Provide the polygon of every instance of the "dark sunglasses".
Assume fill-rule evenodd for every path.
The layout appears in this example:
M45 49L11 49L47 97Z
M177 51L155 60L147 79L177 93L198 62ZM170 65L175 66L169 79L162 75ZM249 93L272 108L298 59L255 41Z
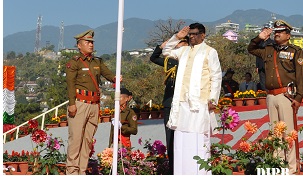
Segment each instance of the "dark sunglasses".
M198 32L194 33L188 33L189 38L191 35L196 36L199 34L203 33L201 32Z

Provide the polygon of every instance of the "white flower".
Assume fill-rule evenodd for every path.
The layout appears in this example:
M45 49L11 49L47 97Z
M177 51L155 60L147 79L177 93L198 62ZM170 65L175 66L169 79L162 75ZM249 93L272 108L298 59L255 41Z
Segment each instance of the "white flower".
M8 169L12 170L10 171L15 171L15 168L11 166L8 166L7 170Z

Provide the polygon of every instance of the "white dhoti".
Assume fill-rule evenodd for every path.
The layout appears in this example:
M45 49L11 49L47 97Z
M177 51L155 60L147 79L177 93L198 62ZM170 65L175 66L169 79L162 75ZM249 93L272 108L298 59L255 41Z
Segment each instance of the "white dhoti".
M211 175L211 172L206 172L204 169L200 170L196 160L193 159L194 156L198 156L203 159L208 159L210 156L210 125L209 121L210 116L206 115L205 111L190 112L188 103L182 102L181 101L180 106L178 128L183 126L188 128L190 126L194 128L201 125L201 124L205 125L204 129L209 129L204 131L204 133L190 132L184 130L179 131L180 128L175 130L174 137L174 175Z

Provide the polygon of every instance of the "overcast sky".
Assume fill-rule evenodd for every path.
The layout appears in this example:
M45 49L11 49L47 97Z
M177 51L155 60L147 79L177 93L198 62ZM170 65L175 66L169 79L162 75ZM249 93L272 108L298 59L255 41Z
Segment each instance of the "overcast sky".
M118 17L118 4L119 0L3 0L3 33L4 37L17 32L35 30L37 26L37 20L39 15L42 15L42 26L48 25L57 26L59 27L62 20L65 26L69 25L80 24L95 28L101 25L117 21ZM236 10L261 9L267 10L271 12L287 16L298 14L303 15L303 0L287 0L287 4L272 0L232 0L228 1L224 0L141 0L124 0L124 19L135 17L153 20L173 18L174 19L190 19L201 22L211 22L225 17Z

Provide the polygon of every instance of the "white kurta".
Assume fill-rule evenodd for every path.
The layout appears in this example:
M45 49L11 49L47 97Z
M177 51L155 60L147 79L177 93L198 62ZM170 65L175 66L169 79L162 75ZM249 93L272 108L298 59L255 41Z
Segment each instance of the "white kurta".
M176 50L172 49L179 41L174 35L167 43L163 50L163 54L173 57L179 60L179 62L176 80L175 88L170 117L167 126L172 129L179 131L200 133L207 134L210 129L204 123L209 121L212 131L217 125L214 112L208 112L208 101L213 99L216 103L218 101L221 89L222 75L221 68L217 52L216 50L207 45L203 41L200 45L182 47ZM192 114L200 114L199 118L193 120L188 118L191 115L184 116L180 116L180 102L184 102L188 103ZM189 121L185 124L182 122Z
M167 125L170 128L175 130L174 139L174 174L177 175L191 174L189 175L211 174L199 169L199 166L193 158L193 157L197 155L205 159L209 158L210 140L211 131L217 126L217 124L214 112L209 112L208 107L208 101L211 100L218 102L221 89L222 75L220 63L218 57L217 51L203 42L199 45L183 47L173 50L175 46L179 41L174 35L167 43L163 51L163 55L169 55L179 60L179 61L174 94L170 116Z

